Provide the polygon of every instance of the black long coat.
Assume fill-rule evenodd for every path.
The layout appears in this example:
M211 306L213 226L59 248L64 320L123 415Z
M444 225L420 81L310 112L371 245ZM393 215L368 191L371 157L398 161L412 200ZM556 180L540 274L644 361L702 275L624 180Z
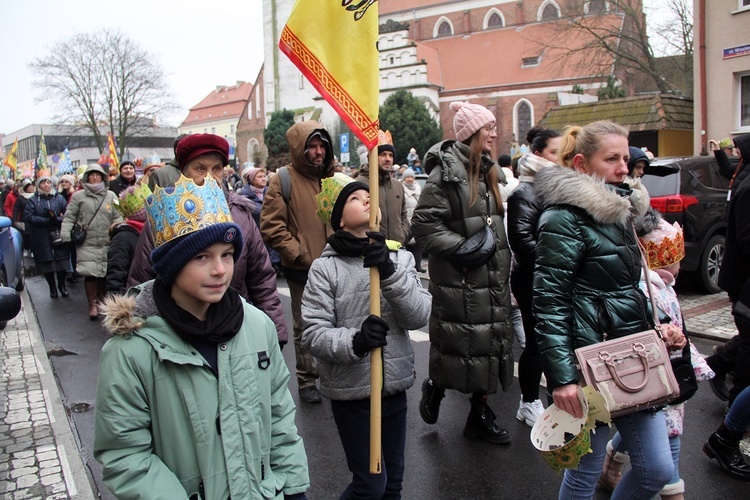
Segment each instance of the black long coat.
M24 210L26 228L30 230L30 242L35 262L49 262L55 260L68 260L70 253L69 244L52 247L49 232L55 228L60 229L64 214L67 208L67 203L64 197L58 193L48 194L38 192L27 200ZM55 212L54 220L50 216L50 211Z

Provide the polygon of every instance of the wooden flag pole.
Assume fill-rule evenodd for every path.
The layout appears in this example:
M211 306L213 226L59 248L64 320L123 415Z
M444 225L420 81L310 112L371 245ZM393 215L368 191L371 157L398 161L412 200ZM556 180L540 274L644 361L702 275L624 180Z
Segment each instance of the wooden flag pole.
M370 352L371 372L370 382L371 386L370 431L370 474L378 474L382 472L381 460L382 402L383 371L382 354L382 348L375 348ZM370 231L379 231L379 172L377 146L369 151L369 180L370 202ZM377 267L370 267L370 313L380 317L380 275Z

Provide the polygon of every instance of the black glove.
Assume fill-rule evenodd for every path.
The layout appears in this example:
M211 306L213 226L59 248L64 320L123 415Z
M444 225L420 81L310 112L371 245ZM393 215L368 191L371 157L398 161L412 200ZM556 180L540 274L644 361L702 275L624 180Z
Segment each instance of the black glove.
M387 345L386 336L390 328L386 321L378 316L372 314L362 322L360 331L355 334L353 338L353 349L356 355L361 358L366 356L372 349Z
M379 270L381 279L389 278L395 271L395 263L390 259L389 250L385 242L385 237L382 233L367 231L367 236L374 240L367 245L364 250L364 267L370 267L377 266Z

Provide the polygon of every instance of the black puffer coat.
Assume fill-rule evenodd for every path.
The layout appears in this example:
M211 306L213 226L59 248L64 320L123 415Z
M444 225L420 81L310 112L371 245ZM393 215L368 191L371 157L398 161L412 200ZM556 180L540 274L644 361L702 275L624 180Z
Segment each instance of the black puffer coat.
M50 231L54 229L60 229L64 214L67 208L67 203L64 197L57 193L44 194L39 191L27 200L24 208L25 222L27 228L30 232L30 242L35 262L50 262L56 260L67 260L70 254L69 243L53 247L50 238ZM55 218L51 220L50 211L54 212Z
M110 229L110 244L107 255L107 272L106 277L107 287L107 291L112 293L123 294L127 291L127 280L130 267L134 259L136 248L143 225L139 224L132 225L126 221L115 226Z
M533 284L533 303L538 344L549 391L558 386L578 382L578 373L575 364L574 349L602 341L606 335L611 339L650 328L647 300L638 287L641 270L641 256L631 225L631 200L645 198L631 195L630 190L617 189L589 176L563 167L544 169L537 173L535 187L538 198L545 207L537 225L537 253ZM639 206L639 213L645 212L646 206Z
M425 156L425 167L429 177L412 218L412 230L418 244L429 252L430 292L433 298L429 327L431 344L429 370L430 377L438 387L455 389L465 393L481 392L488 393L496 392L499 378L505 390L510 385L513 375L513 360L511 351L513 335L509 320L510 304L509 279L510 251L506 237L502 214L486 185L484 176L480 176L477 201L469 208L469 187L466 167L469 151L466 145L450 140L435 144ZM496 253L488 263L475 269L465 270L453 264L450 257L469 235L483 229L489 216L496 241ZM497 167L489 157L485 155L482 170L483 174ZM452 197L457 194L462 213L453 213L449 192Z

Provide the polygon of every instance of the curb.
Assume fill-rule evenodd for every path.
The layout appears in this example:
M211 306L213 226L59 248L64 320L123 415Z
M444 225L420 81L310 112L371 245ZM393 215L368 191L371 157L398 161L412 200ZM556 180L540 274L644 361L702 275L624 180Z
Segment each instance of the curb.
M45 403L62 467L62 471L69 498L82 499L88 500L97 498L92 489L87 472L76 437L64 408L57 383L41 337L41 330L37 320L33 303L26 289L21 293L23 306L20 314L24 315L31 339L31 344L38 370L41 385L44 393Z

